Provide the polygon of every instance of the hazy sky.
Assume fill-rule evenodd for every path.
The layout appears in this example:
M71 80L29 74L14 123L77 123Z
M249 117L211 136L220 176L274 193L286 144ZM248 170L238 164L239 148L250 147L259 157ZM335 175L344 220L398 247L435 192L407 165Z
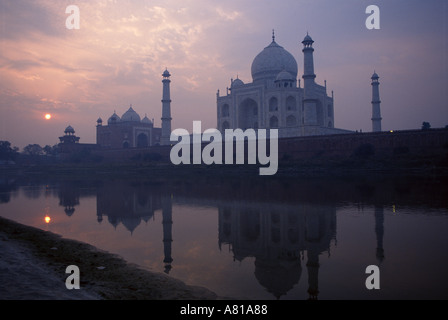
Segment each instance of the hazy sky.
M161 125L162 74L166 66L171 73L172 129L183 128L191 132L193 120L202 120L203 130L216 126L216 91L224 93L232 78L237 76L245 82L252 82L250 68L253 60L271 41L271 31L275 29L277 43L293 54L299 64L299 75L303 74L302 41L307 32L313 37L316 80L321 85L326 79L328 92L335 91L335 127L354 130L371 131L371 76L375 69L380 77L380 91L383 130L420 128L423 121L429 121L432 127L448 126L448 0L417 1L413 0L277 0L69 0L0 0L0 140L7 140L21 149L29 143L54 145L70 123L83 143L95 143L95 125L99 116L106 122L115 109L120 116L132 105L140 115L155 119L156 127ZM372 4L380 7L380 30L368 30L365 25L367 6ZM73 4L80 8L80 30L66 29L66 7ZM52 119L44 120L45 113L52 113Z

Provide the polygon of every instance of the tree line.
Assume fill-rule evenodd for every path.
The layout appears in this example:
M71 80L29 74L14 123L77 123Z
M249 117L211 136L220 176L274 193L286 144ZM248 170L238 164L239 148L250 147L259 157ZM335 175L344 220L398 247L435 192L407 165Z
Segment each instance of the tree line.
M58 155L59 149L58 145L51 146L47 145L43 147L38 144L29 144L23 148L22 152L20 152L18 147L14 146L8 141L0 141L0 161L5 162L14 162L18 160L20 156L31 157L53 157Z

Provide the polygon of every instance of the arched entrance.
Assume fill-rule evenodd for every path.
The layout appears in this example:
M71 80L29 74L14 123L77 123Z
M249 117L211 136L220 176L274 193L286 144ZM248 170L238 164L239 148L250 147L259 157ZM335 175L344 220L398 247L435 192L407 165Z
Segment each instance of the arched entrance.
M296 119L294 115L289 115L286 119L286 125L289 127L295 126L296 124Z
M278 101L276 97L272 97L269 101L269 111L272 112L278 111Z
M296 111L297 107L296 109L296 100L293 96L289 96L286 101L286 110L289 111Z
M255 128L256 123L258 123L258 106L257 102L250 98L246 98L239 106L238 115L239 115L238 122L238 127L244 130L248 128Z
M230 109L228 104L224 104L222 107L222 112L221 116L224 117L229 117L230 115Z
M144 147L148 147L148 136L144 133L140 133L137 137L137 147L141 148Z
M269 127L272 128L278 128L279 124L278 122L278 118L276 116L272 116L270 119L269 123Z
M230 126L228 122L226 121L225 120L222 124L222 129L223 131L230 128Z

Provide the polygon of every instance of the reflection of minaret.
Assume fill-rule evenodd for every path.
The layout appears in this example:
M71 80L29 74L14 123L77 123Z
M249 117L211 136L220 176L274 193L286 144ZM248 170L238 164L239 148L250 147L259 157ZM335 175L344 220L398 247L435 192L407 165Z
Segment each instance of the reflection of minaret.
M318 284L319 260L319 256L321 244L321 241L324 235L322 233L324 229L322 224L325 224L325 220L326 219L322 220L319 212L311 212L306 215L306 232L307 254L308 262L307 260L308 279L309 289L308 287L309 300L316 300L318 296Z
M375 206L375 230L377 241L376 257L379 263L381 263L384 259L383 239L384 231L384 213L383 206Z
M318 284L319 260L319 253L318 248L314 248L311 244L307 251L307 258L308 260L306 265L308 272L308 283L309 287L308 288L309 300L317 300L318 294L319 293L318 288Z
M168 274L172 268L171 264L173 260L171 256L172 233L172 223L173 225L172 216L172 202L169 194L162 197L162 214L163 218L162 222L163 226L163 233L164 255L165 257L163 261L166 265L165 266L165 270L164 272Z

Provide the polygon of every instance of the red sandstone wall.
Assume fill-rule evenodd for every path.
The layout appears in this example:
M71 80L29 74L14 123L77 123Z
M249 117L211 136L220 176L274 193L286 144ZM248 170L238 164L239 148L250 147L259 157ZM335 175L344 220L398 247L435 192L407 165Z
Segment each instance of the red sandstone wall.
M448 154L448 129L432 129L430 130L418 130L370 133L359 133L335 135L285 138L279 140L279 160L286 159L290 160L299 159L326 158L332 158L341 159L351 157L360 146L369 144L373 146L374 156L391 156L395 154L411 155L440 155ZM96 154L102 156L104 161L126 161L138 157L143 157L149 154L158 154L162 158L159 160L169 161L169 156L171 147L167 146L155 146L148 148L139 148L92 151Z

